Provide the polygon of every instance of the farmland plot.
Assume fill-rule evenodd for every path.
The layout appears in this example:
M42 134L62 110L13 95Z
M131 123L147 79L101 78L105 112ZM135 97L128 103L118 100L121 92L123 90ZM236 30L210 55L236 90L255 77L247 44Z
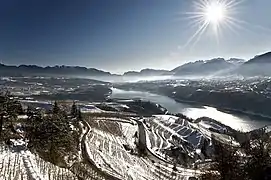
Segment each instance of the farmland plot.
M164 159L171 158L166 155L166 151L172 150L172 148L179 148L183 152L187 154L192 158L196 158L197 156L202 154L200 153L197 154L198 151L203 149L210 148L210 136L205 133L204 129L202 129L195 124L183 119L174 116L160 115L159 116L155 116L151 118L145 118L144 121L146 125L146 131L148 142L148 148L154 153Z
M171 179L173 177L179 180L188 179L191 174L177 172L173 171L173 166L169 164L156 163L147 157L141 157L136 155L132 152L135 147L134 140L136 132L138 129L137 125L133 125L129 123L120 122L115 122L114 126L110 120L108 125L106 121L99 119L92 119L92 122L89 124L95 125L95 127L91 126L91 129L87 135L86 140L86 146L88 155L90 159L93 163L97 167L102 171L113 176L123 180L142 180ZM128 145L129 149L125 148L124 145ZM110 125L111 128L105 127ZM112 129L113 126L117 129Z
M19 146L15 144L11 149L3 145L0 146L0 179L10 179L23 180L27 179L42 180L76 180L77 178L72 172L67 169L59 167L43 160L29 151L24 149L23 150L23 146Z

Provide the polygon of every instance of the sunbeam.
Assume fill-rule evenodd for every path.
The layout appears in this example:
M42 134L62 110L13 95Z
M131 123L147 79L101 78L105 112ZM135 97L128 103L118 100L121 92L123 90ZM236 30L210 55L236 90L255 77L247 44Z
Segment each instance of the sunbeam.
M197 36L201 34L202 31L206 29L206 26L207 28L209 24L206 20L198 29L188 40L184 46L181 48L184 48L188 46Z
M208 23L204 23L204 25L202 29L198 35L195 41L192 45L191 47L193 48L200 40L202 36L205 32L208 26Z
M238 23L233 16L234 14L238 13L236 9L238 8L236 7L246 0L194 0L193 3L194 7L194 11L190 12L185 12L183 13L189 21L189 24L193 26L197 26L199 27L196 31L187 41L183 47L186 47L192 44L192 46L196 45L199 41L206 31L208 29L210 29L214 35L217 41L218 44L219 40L219 37L225 28L229 28L230 30L234 32L234 27L239 25L238 24Z

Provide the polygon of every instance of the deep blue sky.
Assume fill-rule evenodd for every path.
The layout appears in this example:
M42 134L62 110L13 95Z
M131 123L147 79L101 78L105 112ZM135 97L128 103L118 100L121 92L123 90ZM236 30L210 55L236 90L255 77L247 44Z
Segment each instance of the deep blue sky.
M211 32L205 33L196 45L190 44L185 49L181 48L198 28L189 26L190 21L183 12L193 11L192 0L0 0L0 59L2 63L13 64L62 65L78 65L98 68L114 72L122 72L128 70L137 70L147 67L166 69L170 69L189 61L218 57L236 57L249 58L257 54L267 51L271 51L271 29L270 12L271 0L247 0L238 6L238 12L235 17L250 24L241 24L242 28L233 27L237 30L236 34L225 28L218 44Z

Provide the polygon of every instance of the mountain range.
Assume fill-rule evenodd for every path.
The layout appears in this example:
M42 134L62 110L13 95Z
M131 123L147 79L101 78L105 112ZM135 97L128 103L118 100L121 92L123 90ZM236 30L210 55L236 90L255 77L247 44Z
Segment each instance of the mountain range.
M34 65L26 65L12 66L8 65L0 64L0 76L23 76L32 75L67 76L94 76L92 77L101 76L129 76L127 77L134 76L142 77L151 76L166 76L170 75L175 76L220 76L231 75L254 76L271 76L271 52L267 52L267 53L255 56L255 57L247 61L243 60L244 59L232 58L227 60L223 58L217 58L209 60L201 60L187 63L170 70L144 69L140 71L130 71L126 72L122 75L110 74L112 73L93 68L89 68L76 66L52 66L42 67Z
M216 59L206 60L201 60L193 62L190 62L177 67L172 70L169 71L165 70L145 69L144 69L140 71L129 71L124 73L123 76L165 76L169 75L176 76L202 76L211 75L227 71L228 70L233 69L241 65L246 62L245 60L236 58L233 58L226 60L222 58L214 58Z
M49 67L51 66L43 67L42 67L34 65L26 65L12 66L1 64L0 65L0 75L5 76L18 76L37 75L64 75L87 76L108 76L113 75L109 72L107 72L93 68L89 68L76 66L57 66Z
M228 69L232 68L236 65L230 62L229 62L222 58L215 58L217 59L206 60L202 60L185 64L174 69L172 71L174 74L174 76L202 76L211 75L218 72Z

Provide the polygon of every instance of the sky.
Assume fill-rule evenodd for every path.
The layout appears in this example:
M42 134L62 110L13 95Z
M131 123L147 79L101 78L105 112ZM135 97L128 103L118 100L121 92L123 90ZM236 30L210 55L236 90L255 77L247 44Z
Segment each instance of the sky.
M15 65L24 64L32 64L44 66L63 65L76 65L96 68L116 73L120 73L130 70L139 70L144 68L171 69L190 61L203 60L218 57L230 58L235 57L249 59L256 55L264 52L271 51L271 21L270 0L245 0L234 7L233 17L239 20L234 24L221 29L219 36L215 36L212 28L208 28L201 36L188 43L190 39L200 26L196 24L195 26L191 25L192 20L188 12L197 12L194 3L203 0L0 0L0 63Z

